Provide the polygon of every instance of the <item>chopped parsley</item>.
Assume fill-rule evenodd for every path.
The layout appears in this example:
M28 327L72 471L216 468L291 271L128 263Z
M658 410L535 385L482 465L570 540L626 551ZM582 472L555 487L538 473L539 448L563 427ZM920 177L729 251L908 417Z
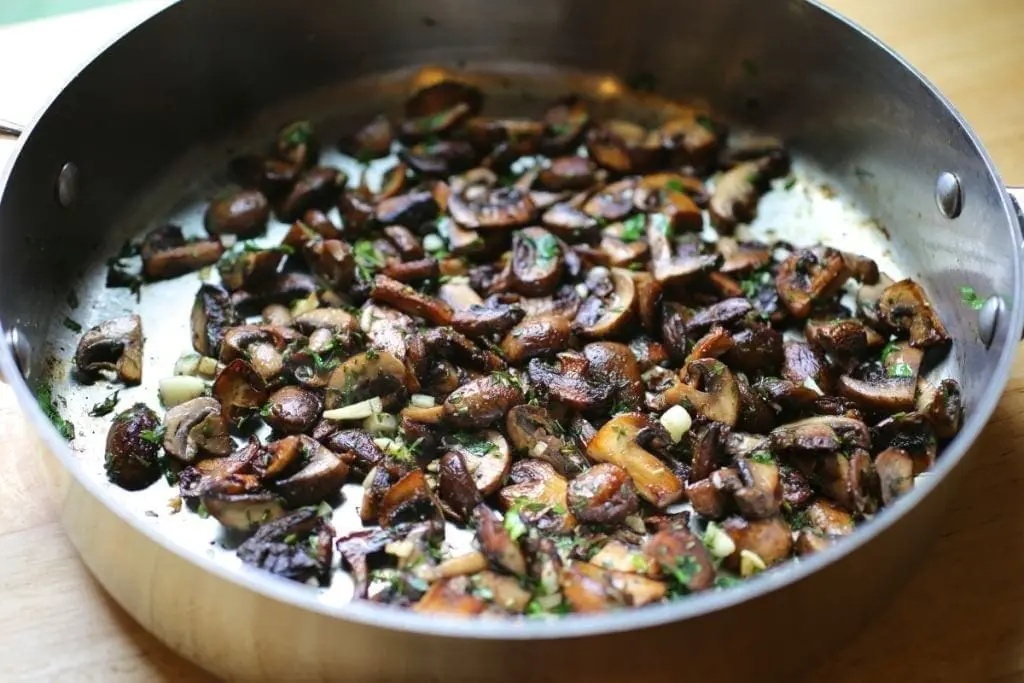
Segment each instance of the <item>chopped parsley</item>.
M698 561L690 554L678 559L674 565L667 565L674 580L681 586L688 587L689 584L700 571L701 567Z
M984 304L984 299L980 297L972 287L964 285L960 287L961 299L964 304L973 310L980 310Z
M73 440L75 436L74 425L69 421L62 417L56 402L49 387L39 385L35 392L38 404L40 408L65 440Z
M774 460L770 452L764 451L755 451L750 455L748 459L753 462L761 464L773 464Z
M68 317L63 317L63 323L64 327L76 334L82 332L83 328L81 324L72 319Z
M333 508L330 504L325 501L321 501L317 508L317 516L324 518L331 518L333 514Z
M742 583L742 580L730 575L719 573L714 580L714 587L720 589L728 588Z
M665 183L665 189L675 192L680 193L685 193L685 188L683 184L680 180L676 179L671 179Z
M384 266L385 261L383 256L369 240L358 240L353 247L353 253L356 264L358 276L363 280L372 280L375 270Z
M518 508L515 507L506 512L504 519L504 527L513 541L517 540L527 532L527 527L519 515Z
M625 242L634 242L645 236L646 219L644 214L635 214L622 222L622 230L619 238Z
M294 147L302 145L308 144L312 141L313 135L312 125L307 121L297 121L283 128L280 134L280 140L283 144Z
M770 272L766 270L762 270L754 273L739 283L745 297L751 299L756 298L762 287L771 284L772 277Z
M887 362L888 359L892 353L899 352L900 348L897 342L891 340L883 349L881 353L881 360L883 364Z
M789 190L793 189L797 183L796 177L790 176L786 181L784 185L784 189Z
M898 362L888 369L888 373L889 377L898 378L908 378L913 377L913 370L910 365L904 362Z
M493 455L499 455L499 448L494 442L477 434L461 432L452 435L452 438L469 454L477 457L481 457Z
M807 513L804 509L798 511L794 511L786 515L786 519L792 530L796 531L810 526L810 521Z
M162 425L152 430L143 430L140 434L141 438L151 443L159 445L163 440L165 432L165 429Z
M207 519L210 515L204 503L200 502L198 506L196 511L198 516L203 519Z
M93 417L100 417L108 414L112 412L116 406L118 399L119 389L108 396L101 402L93 405L88 414Z
M558 258L560 251L557 238L550 234L546 234L538 238L527 238L533 245L536 251L538 263L543 265L547 265Z

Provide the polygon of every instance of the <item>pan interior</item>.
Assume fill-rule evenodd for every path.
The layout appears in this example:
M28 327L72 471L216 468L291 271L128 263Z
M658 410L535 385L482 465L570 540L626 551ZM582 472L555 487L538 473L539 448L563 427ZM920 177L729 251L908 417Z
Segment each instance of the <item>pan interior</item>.
M89 476L97 479L117 504L148 527L192 553L202 554L227 567L241 566L233 551L240 539L224 533L217 521L185 511L174 513L171 506L178 492L162 479L143 492L128 492L107 483L103 467L104 444L110 417L89 417L89 410L119 388L118 411L140 400L160 411L156 390L160 378L171 375L178 356L191 351L189 312L201 280L216 281L216 271L204 277L197 273L144 286L137 300L128 290L106 288L106 260L118 252L123 242L169 222L183 227L187 236L202 234L203 211L210 198L230 182L226 173L227 162L240 152L263 149L281 125L299 118L312 121L323 146L322 163L346 170L350 185L358 184L362 165L337 151L335 142L380 112L399 120L402 103L413 82L437 77L436 69L414 71L404 71L327 89L262 113L218 143L191 149L109 229L107 242L87 259L84 275L66 295L79 306L53 312L47 336L43 383L49 386L62 416L74 423L73 449ZM749 228L749 234L767 240L781 239L800 246L821 242L868 256L890 277L915 276L917 264L897 261L883 228L833 188L838 187L810 158L795 155L792 177L774 181L773 189L761 200L757 219ZM459 73L482 87L487 95L485 115L539 116L548 102L572 92L591 97L596 116L616 114L640 120L651 119L665 103L652 96L625 96L622 81L606 77L509 65ZM128 389L101 381L86 387L71 378L70 363L79 335L63 324L66 317L86 328L131 311L142 315L145 338L143 384ZM357 512L362 485L348 483L343 490L344 503L334 511L333 522L340 535L362 527ZM351 600L352 584L344 573L336 572L330 589L308 588L326 605L341 605ZM255 241L262 245L278 244L287 226L272 220L267 235ZM395 161L391 158L372 162L366 173L371 186ZM449 533L447 542L456 546L469 542L466 532ZM935 373L955 377L955 367L938 367Z

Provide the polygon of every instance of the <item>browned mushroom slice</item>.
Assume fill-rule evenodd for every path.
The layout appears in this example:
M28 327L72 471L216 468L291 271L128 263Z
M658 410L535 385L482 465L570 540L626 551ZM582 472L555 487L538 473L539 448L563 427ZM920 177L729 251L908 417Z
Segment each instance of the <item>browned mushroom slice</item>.
M401 225L410 229L415 230L425 223L437 217L439 209L438 204L433 195L428 191L418 191L399 195L383 200L377 206L373 218L382 225Z
M502 434L493 430L487 430L477 433L457 433L453 435L450 450L461 454L467 470L477 490L484 496L490 495L499 489L509 472L512 461L510 449L508 443Z
M257 286L273 277L277 272L279 266L285 255L281 250L244 250L238 253L230 253L218 262L217 269L226 288L232 291L245 288Z
M919 381L918 397L916 407L918 412L925 416L931 423L937 436L943 439L951 439L959 432L963 415L962 398L959 384L954 379L944 379L936 386Z
M194 462L202 455L216 457L228 456L234 449L234 444L228 433L227 426L222 416L220 403L215 399L208 397L199 397L175 406L168 410L164 418L162 445L167 453L179 461L186 464Z
M823 321L808 320L804 329L805 336L810 343L818 347L823 351L834 355L839 358L857 358L863 356L870 348L881 347L884 343L884 338L862 321L854 319Z
M543 296L552 293L558 285L563 269L563 260L559 240L543 228L531 227L517 231L513 236L511 269L516 289L522 294L529 296Z
M253 411L263 406L267 399L268 393L265 381L248 362L240 358L232 361L217 375L212 388L213 396L220 402L222 415L228 423L234 423L246 417Z
M914 397L918 379L918 374L924 353L907 343L894 344L887 346L883 352L882 362L887 376L876 379L860 379L845 375L839 379L837 390L840 395L850 399L862 408L890 412L911 410L914 406Z
M145 489L158 480L161 472L158 461L159 440L150 438L150 434L157 434L159 427L159 421L152 409L142 403L136 403L130 408L115 415L107 434L104 456L104 468L109 481L126 490L135 491Z
M640 410L644 401L644 389L640 368L630 348L623 344L612 342L591 342L584 347L583 352L589 363L589 373L594 380L604 383L612 388L613 398L617 405L628 410Z
M309 121L298 120L285 125L278 131L273 148L273 154L279 159L299 168L315 165L319 157L319 144L315 136L313 128Z
M494 512L485 505L481 504L474 509L473 514L477 527L477 536L481 550L493 565L504 571L520 577L525 577L527 572L526 560L521 549L512 534L502 523Z
M299 299L308 297L317 291L318 286L315 278L308 273L298 272L280 272L271 279L256 286L251 289L237 291L231 294L230 301L240 314L248 315L257 312L267 305L275 303L287 304Z
M703 219L699 207L687 192L687 179L680 175L669 173L659 173L643 177L639 182L633 195L633 202L639 210L664 216L668 232L688 232L699 231L703 225Z
M502 506L506 511L506 520L509 525L515 524L516 516L520 522L537 527L541 532L558 534L570 532L577 524L577 520L568 508L567 497L568 483L548 462L528 458L515 462L509 476L510 485L503 487L498 494ZM517 532L522 533L526 530L519 528ZM508 520L514 511L515 517Z
M793 341L786 341L783 346L784 360L781 372L783 378L800 385L806 386L818 393L827 393L831 391L832 385L831 377L825 356L816 349L805 343Z
M394 132L390 120L382 114L378 114L348 139L342 141L342 147L346 152L364 163L369 161L387 156L390 152Z
M758 559L749 558L750 564L759 569L757 560L765 567L770 567L788 558L792 552L793 542L790 526L780 517L749 521L740 517L730 517L723 522L722 527L735 544L735 551L725 559L724 563L728 568L742 572L744 565L744 554L751 553Z
M904 451L897 448L889 448L876 456L874 464L878 477L880 486L881 498L884 505L889 505L898 497L911 490L913 486L913 462L910 456Z
M706 334L695 342L683 365L688 365L690 361L705 358L720 358L733 348L734 344L732 338L724 328L715 326Z
M315 507L307 507L292 512L284 516L260 526L256 533L239 546L236 554L245 563L298 582L314 580L321 586L330 584L330 574L333 551L332 546L334 531L327 519L320 515Z
M569 483L568 492L568 507L581 522L614 526L622 524L628 516L637 512L639 504L635 487L624 469L611 463L600 463L580 474Z
M543 389L550 398L563 403L576 410L589 411L601 409L607 406L611 397L611 387L600 385L589 376L589 363L583 355L577 352L562 352L557 355L554 365L550 365L535 357L529 362L528 369L530 381Z
M512 445L516 451L547 462L561 475L570 477L578 475L587 467L586 461L566 434L565 429L552 417L545 407L523 404L509 409L506 419L506 432Z
M659 135L650 133L645 128L629 121L612 119L589 131L587 135L586 144L589 156L600 166L616 173L640 173L652 170L661 164L664 152Z
M731 237L721 237L715 247L724 258L720 270L723 274L737 276L759 270L769 265L772 260L772 254L769 246L756 242L739 242Z
M258 189L269 197L277 197L287 192L293 183L301 168L291 163L278 159L249 154L232 159L229 165L230 171L237 181L244 187Z
M544 137L541 142L541 152L547 156L552 157L569 152L577 147L590 120L589 113L585 101L579 97L574 95L560 99L547 109L542 118L545 128Z
M145 236L140 251L143 266L142 272L146 280L151 281L173 278L216 263L224 253L224 247L219 240L186 240L179 226L169 225L152 231Z
M345 242L341 240L317 240L307 244L304 250L304 255L311 270L333 288L343 290L351 284L356 272L356 261L353 255L352 248Z
M753 161L743 162L724 172L716 181L714 191L709 202L709 212L712 225L724 234L731 234L737 224L751 222L756 215L756 207L761 194L766 187L771 175L771 159L763 158Z
M637 267L641 266L646 259L649 251L647 243L643 241L625 241L619 237L627 232L622 223L615 223L603 229L602 236L597 248L587 246L577 247L577 251L584 260L601 265L620 268Z
M730 370L722 363L714 359L699 359L690 362L681 374L682 382L674 386L662 394L662 402L667 406L672 405L687 404L706 418L732 426L736 425L740 408L740 400L735 378Z
M475 166L478 161L478 156L476 151L470 143L464 140L443 140L416 145L410 148L401 149L398 154L400 159L414 171L422 176L442 178L465 171Z
M232 234L245 238L255 236L265 232L270 212L269 202L260 190L249 189L235 192L215 198L209 205L204 216L204 226L207 232L213 235Z
M102 370L115 371L122 382L128 385L140 384L142 377L142 364L143 336L141 318L136 314L106 321L88 330L80 339L75 354L75 365L78 372L85 378L95 377Z
M760 372L769 375L778 373L784 359L782 334L767 325L756 324L732 335L732 347L723 358L728 365L742 372Z
M686 495L694 511L698 514L709 519L718 520L724 518L729 511L730 495L721 487L715 485L715 481L710 477L686 484ZM730 471L735 475L735 470Z
M864 256L849 252L842 252L843 257L855 280L866 285L873 285L878 283L880 279L880 275L877 264L874 260Z
M901 333L909 335L910 344L916 348L924 349L947 344L950 338L938 315L932 307L920 285L909 279L905 279L891 285L882 292L878 305L879 316L884 323Z
M871 428L871 440L875 453L891 448L896 448L907 452L913 461L913 472L915 476L927 470L934 464L938 451L936 433L931 423L926 416L916 412L903 414L898 413L883 420Z
M714 564L703 543L692 533L682 525L675 525L657 532L644 545L644 555L661 568L662 573L690 592L698 592L712 587L715 579L716 572Z
M600 231L600 224L598 220L592 217L582 210L565 203L556 203L544 212L541 217L542 224L562 239L572 243L581 242L592 242L598 238Z
M636 188L636 179L627 178L611 184L598 191L587 200L582 209L585 213L600 222L610 223L623 220L635 211L633 199Z
M525 402L522 388L516 379L504 373L496 372L490 375L473 380L458 388L448 396L444 404L444 421L451 426L460 429L475 429L487 427L503 417L511 407Z
M366 334L374 348L386 351L401 359L406 357L407 346L405 339L416 330L416 325L412 318L390 307L378 305L368 301L361 310L359 318L360 329Z
M778 515L783 499L779 468L777 464L762 451L749 458L739 458L737 463L744 485L733 494L737 507L742 515L749 519L759 519Z
M807 318L811 313L813 305L820 303L838 294L851 274L840 252L827 246L797 250L792 254L779 266L775 281L780 298L788 311L797 318Z
M279 220L289 223L300 219L307 210L315 208L326 211L334 205L347 182L347 176L338 169L324 166L317 166L306 171L299 177L290 191L276 206L275 213Z
M535 208L529 194L514 188L504 187L480 191L471 197L452 194L448 202L448 210L453 220L462 227L469 229L508 229L525 225L532 221L535 213Z
M451 298L445 300L444 284L439 292L439 297L446 301L456 310L452 317L451 325L456 331L471 337L502 336L509 332L523 319L525 313L519 306L490 302L486 305L478 305L474 304L460 310L454 305Z
M438 492L441 500L456 514L464 521L468 520L474 508L483 501L483 497L476 485L467 467L463 452L459 451L450 451L440 459Z
M412 119L430 116L446 110L461 103L467 105L468 112L472 115L477 115L483 103L483 95L479 89L472 85L462 81L449 78L444 78L416 90L405 103L405 117Z
M350 405L374 397L380 397L385 410L404 401L406 394L406 366L392 354L385 351L370 350L353 356L333 370L329 378L324 406L329 409Z
M377 275L374 280L374 286L371 292L371 298L375 301L386 304L407 314L423 318L436 325L447 325L451 322L452 310L448 305L438 299L423 294L409 286L383 275Z
M813 455L836 452L844 448L857 448L866 449L871 447L871 440L866 424L851 418L831 416L818 416L801 420L777 427L770 433L772 452Z
M470 583L466 577L461 576L450 578L445 578L433 583L419 601L412 606L413 611L428 614L441 614L446 616L465 617L477 615L483 612L487 607L487 603L480 598L470 594Z
M850 535L854 530L854 522L849 512L835 506L826 500L818 499L808 506L805 512L806 520L819 532L834 537Z
M315 239L316 234L326 239L336 239L341 236L341 232L335 224L320 209L311 209L306 211L301 220L294 222L282 242L299 249L310 239ZM301 238L295 233L296 229L305 234L307 238ZM346 229L348 220L346 217Z
M794 553L799 557L805 557L821 551L825 550L834 543L834 539L828 537L815 529L805 528L798 531L794 543Z
M703 168L712 162L719 143L716 127L705 116L699 115L695 110L671 119L663 124L657 131L664 147L668 150L671 164L675 166L690 166Z
M743 430L760 434L766 433L776 426L776 408L759 392L754 390L743 373L735 373L735 377L740 400L740 411L736 426Z
M718 157L718 165L728 168L732 167L741 162L766 157L770 158L779 168L779 172L784 171L788 164L788 153L783 144L778 138L743 131L731 133L727 138L725 146L721 151Z
M232 494L211 491L200 496L200 505L225 528L248 533L260 526L286 515L282 500L273 493L263 492Z
M594 184L596 168L591 160L584 157L574 156L554 158L549 166L541 171L537 179L543 187L558 192L568 190L586 190Z
M639 548L620 540L614 538L604 544L596 554L589 558L589 563L604 569L638 574L657 579L662 577L661 568L655 563L648 560Z
M300 469L286 477L276 479L271 487L293 507L314 504L334 495L340 490L348 475L349 465L342 459L306 434L285 438L297 440L297 449L302 455L303 463Z
M340 308L332 307L324 307L303 312L294 317L292 323L298 330L306 334L311 334L317 330L328 330L338 335L357 330L358 322L355 316Z
M193 348L203 356L218 357L221 340L226 330L243 322L235 309L227 292L216 285L204 284L198 290L191 313L191 327Z
M321 401L317 395L309 390L294 386L286 386L279 389L270 395L268 402L261 410L261 415L268 424L276 431L288 434L305 432L315 424L320 417L322 409Z
M506 360L512 364L518 364L531 358L551 354L564 350L568 347L571 333L571 326L568 320L561 316L549 315L524 319L505 336L501 343L501 350Z
M607 570L586 562L573 562L564 570L561 580L561 587L566 600L576 613L592 613L613 610L625 606L638 607L658 601L665 597L667 590L666 584L632 573Z
M622 468L628 473L641 497L657 507L664 508L679 499L683 493L683 482L656 457L638 444L637 439L640 430L652 424L649 418L637 412L617 415L602 426L587 448L587 457L598 462L609 462Z
M820 456L812 461L806 461L801 464L808 472L813 482L835 502L849 510L862 515L873 513L877 508L875 493L878 489L875 471L868 451L858 448L848 449L845 454L833 453Z
M636 297L634 282L629 271L615 268L602 271L603 289L590 287L591 294L584 301L575 317L574 326L577 332L582 336L593 339L606 338L624 331L634 317ZM588 282L599 277L594 267L588 277ZM607 292L607 284L611 285L611 290Z
M404 522L427 520L441 520L442 514L438 502L428 484L422 471L417 469L410 472L402 477L387 490L378 505L378 523L385 528L393 527Z

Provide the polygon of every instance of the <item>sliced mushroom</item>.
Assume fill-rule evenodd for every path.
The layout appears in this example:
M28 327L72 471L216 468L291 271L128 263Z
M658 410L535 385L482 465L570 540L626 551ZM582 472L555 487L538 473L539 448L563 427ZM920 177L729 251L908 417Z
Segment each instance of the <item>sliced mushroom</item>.
M639 181L633 197L635 206L642 211L661 214L666 220L667 232L690 232L699 231L703 225L703 219L699 208L687 190L693 180L673 173L659 173L646 176Z
M718 159L720 165L729 168L741 162L759 158L768 157L783 168L788 164L788 154L783 144L778 138L745 132L732 132L727 138L725 147L721 150Z
M793 540L790 526L780 517L749 521L740 517L730 517L723 522L722 527L735 544L735 551L726 558L724 564L731 569L740 570L743 552L754 553L768 568L790 557L793 547Z
M656 457L637 443L637 437L641 429L651 426L651 421L646 416L636 413L626 413L614 417L602 426L587 448L588 457L597 462L608 462L623 468L630 476L640 496L657 507L663 509L680 498L683 493L683 482Z
M589 375L589 362L583 354L573 351L558 353L552 366L535 357L529 362L528 369L530 381L544 390L549 397L576 410L591 411L607 407L610 401L612 392L611 387L601 385Z
M194 462L201 456L223 457L228 455L235 449L221 412L221 405L216 399L208 397L199 397L173 407L166 413L163 423L163 436L162 445L167 453L182 463L189 464Z
M228 292L216 285L204 284L198 290L191 313L192 347L203 356L218 357L221 341L226 330L239 325L243 322L232 303Z
M639 410L644 404L644 390L640 368L630 348L623 344L614 342L593 342L586 345L583 350L584 355L589 363L589 376L594 380L611 387L613 399L617 405L629 410Z
M706 334L695 342L690 352L684 361L684 367L694 360L706 358L719 358L727 354L734 346L732 338L724 328L715 326Z
M513 466L509 476L511 484L502 488L499 493L499 499L507 514L513 509L522 522L537 527L541 532L557 534L570 532L577 524L576 518L568 508L567 495L568 483L548 462L532 459L518 460Z
M541 152L550 157L566 153L576 148L581 140L584 132L590 121L589 113L585 102L582 98L573 95L560 99L547 109L542 119L545 126L544 136L541 142Z
M574 327L579 335L592 339L607 338L620 333L626 329L634 317L636 296L634 283L629 271L615 268L601 272L596 268L589 273L588 280L603 279L602 288L590 287L591 294L583 302L574 320ZM606 285L611 284L610 292Z
M951 439L959 432L963 415L963 411L961 391L958 383L952 379L943 379L935 386L919 381L919 392L916 404L917 412L925 416L931 423L937 436L943 439Z
M515 450L551 464L560 475L571 477L580 474L587 466L586 461L566 434L565 429L554 419L545 407L524 404L510 408L506 418L506 432Z
M519 230L513 234L511 267L516 289L522 294L528 296L542 296L550 294L556 289L563 271L562 251L559 240L548 231L536 226Z
M566 600L576 613L591 613L608 611L626 606L638 607L661 600L668 590L664 583L643 577L636 574L602 569L592 564L583 562L573 562L562 572L561 587Z
M239 546L236 554L245 563L301 583L314 580L321 586L329 585L333 550L332 546L334 531L326 519L319 515L316 508L306 507L295 511L260 526L254 535Z
M733 494L737 507L742 515L749 519L760 519L778 515L783 499L779 467L774 461L751 458L739 458L737 463L744 485Z
M910 413L902 414L898 413L883 420L871 428L871 441L874 451L879 452L891 448L902 449L913 459L913 472L915 476L927 470L934 464L938 451L936 433L930 421L921 413Z
M819 532L834 537L849 535L854 529L854 522L849 512L837 507L826 500L818 499L808 506L806 510L806 516L809 523Z
M307 431L319 420L322 409L321 401L317 395L309 390L294 386L284 386L270 395L268 402L261 410L261 414L265 421L276 431L287 434L293 434Z
M487 305L471 305L464 310L456 310L451 319L451 327L457 331L470 337L503 336L521 322L526 313L519 306L489 301ZM444 300L443 287L448 285L443 285L439 295ZM503 353L508 351L503 348ZM452 305L450 299L448 303Z
M444 404L444 421L453 427L461 429L477 429L487 427L503 417L512 407L525 401L522 388L516 380L503 373L495 373L471 381L458 388L448 396Z
M580 522L615 526L623 523L628 516L636 513L639 508L637 493L626 471L619 466L609 463L600 463L575 477L568 485L568 500L569 508Z
M480 90L474 86L464 82L450 78L443 78L424 87L417 89L405 103L405 114L408 119L415 119L432 116L445 112L461 104L466 106L467 115L477 115L483 103L483 96ZM428 134L435 134L441 131L432 131Z
M243 359L239 358L232 361L217 375L212 388L213 396L219 401L223 418L230 424L236 423L264 405L268 396L268 392L265 381L253 367Z
M716 126L707 119L706 115L701 115L696 111L683 112L661 125L657 132L661 138L663 146L669 151L670 162L676 166L688 166L703 168L711 163L719 143L719 135Z
M354 331L358 326L358 322L355 316L341 308L329 307L324 307L303 312L294 316L292 323L299 331L308 334L320 329L328 330L335 334L341 334Z
M148 487L159 479L161 472L158 462L159 446L159 439L152 437L158 433L159 422L155 413L143 403L136 403L128 409L117 414L114 418L107 434L104 461L104 469L109 480L117 486L130 491L138 491Z
M319 439L324 445L350 463L353 469L363 475L384 461L385 455L366 431L354 429L329 431L326 436L321 436ZM312 434L317 438L317 429Z
M922 288L914 280L904 279L891 285L882 292L878 305L879 316L887 325L901 333L909 335L910 344L916 348L925 349L949 344L950 338L938 315L932 307Z
M772 452L812 455L835 452L845 448L857 448L866 449L871 447L871 440L866 424L851 418L831 416L818 416L804 419L778 427L770 433Z
M278 267L284 258L284 253L278 250L244 250L238 253L230 253L218 262L217 268L225 287L232 291L240 289L258 286L272 278L277 272Z
M209 204L204 217L204 226L207 232L213 235L232 234L244 238L252 237L265 232L271 209L268 200L258 189L244 189L217 198Z
M547 355L565 350L569 344L571 333L571 324L565 317L554 315L527 318L511 329L501 342L501 350L506 360L512 364L518 364L531 358Z
M487 605L483 600L469 593L469 583L467 577L456 577L439 580L433 583L422 597L412 608L415 612L430 614L441 614L449 616L471 616L480 614L486 609Z
M713 359L699 359L690 362L681 374L682 381L662 394L662 400L666 406L671 405L687 404L706 418L732 426L736 426L740 409L740 398L735 378L730 370L720 361Z
M356 261L351 247L345 242L341 240L316 240L307 244L303 252L312 272L321 278L331 287L342 291L351 284L356 273Z
M135 385L140 383L142 378L142 365L143 335L141 318L136 314L109 320L89 329L80 339L75 354L75 365L77 370L83 377L92 378L102 370L116 371L118 378L127 385Z
M224 247L218 239L186 241L179 226L169 225L152 231L145 236L140 251L143 266L142 273L146 280L153 281L173 278L216 263L224 253Z
M731 234L737 224L751 222L756 215L756 207L761 194L764 190L771 176L772 164L769 158L760 159L740 163L720 175L715 184L715 188L709 202L709 212L712 225L724 234Z
M799 557L804 557L825 550L833 544L834 540L814 530L805 528L800 530L797 534L794 543L794 552Z
M403 476L390 487L379 502L377 520L381 527L388 528L406 522L428 520L441 520L442 516L440 507L421 470L416 469Z
M439 211L439 205L431 192L427 191L417 191L399 195L383 200L377 206L373 218L379 223L385 225L400 225L415 231L422 225L436 218Z
M324 166L316 166L307 170L298 178L288 194L276 206L275 213L280 221L290 223L300 219L307 210L316 208L325 211L334 205L347 182L347 176L338 169Z
M250 532L262 525L284 516L286 512L281 499L272 493L264 492L233 494L216 492L202 494L200 501L201 506L224 527L241 532Z
M517 577L504 575L491 571L485 570L474 575L471 580L477 595L483 598L492 605L491 610L501 614L508 614L519 615L525 612L532 598L532 593L521 585L520 581Z
M898 497L909 491L913 486L913 460L906 452L897 448L889 448L876 456L874 464L879 480L880 486L881 498L884 505L889 505Z
M697 537L682 525L675 525L657 532L644 545L644 555L660 567L663 574L688 591L697 592L711 588L714 583L716 572L714 564L703 544Z
M558 192L569 190L584 190L592 186L594 182L596 168L591 160L584 157L574 156L554 158L548 167L543 169L538 176L539 183L547 189Z
M231 294L231 302L240 314L248 315L257 312L268 304L279 303L288 304L296 300L308 297L316 293L318 287L316 279L307 273L291 272L283 272L278 274L273 278L250 289L237 291Z
M390 120L382 114L378 114L354 134L350 140L345 141L344 147L348 153L363 162L388 156L390 152L394 132Z
M871 459L866 450L855 448L843 453L830 453L802 463L811 480L834 501L848 510L864 515L873 513L877 507L875 492L878 488L877 479Z
M817 401L822 398L817 391L805 385L778 378L765 377L758 380L752 388L783 416L794 416L813 411Z
M483 229L507 229L522 226L531 222L535 214L535 207L529 194L510 187L483 190L470 197L452 194L448 202L448 210L453 220L461 227L472 230Z
M508 475L512 462L511 453L508 443L502 434L492 429L477 433L459 433L454 436L454 442L450 446L450 451L459 453L475 487L484 496L488 496L498 490Z
M324 408L331 409L349 405L375 397L381 397L382 407L386 410L405 401L407 376L405 365L392 354L386 351L371 350L351 357L331 372L328 382Z
M609 223L623 220L632 214L635 210L633 198L636 187L636 179L627 178L608 185L591 196L582 206L582 210L588 215L600 222Z
M883 367L887 376L874 379L860 379L845 375L840 378L836 390L842 396L850 399L862 408L890 412L911 410L914 406L914 398L920 366L923 359L923 352L907 343L888 345L883 355Z
M338 493L348 474L349 465L334 453L307 435L288 436L281 441L291 441L301 455L302 467L288 477L276 479L273 483L273 489L293 507L315 504Z
M421 317L436 325L449 325L453 314L451 308L442 301L425 295L410 287L384 275L376 275L371 297L374 301L391 306L398 310L413 316Z
M463 520L468 520L474 508L483 501L483 497L476 485L467 467L463 451L450 451L441 458L439 465L439 481L438 492L441 500Z
M289 163L298 168L303 168L315 164L319 157L319 144L314 134L313 127L309 121L297 120L282 127L278 132L275 142L273 152L277 158Z
M832 389L832 380L825 356L815 348L802 342L792 341L786 341L783 345L783 352L784 360L781 372L782 377L796 384L806 386L810 388L817 393L829 393Z
M527 568L525 556L516 541L490 508L482 504L474 508L473 515L477 525L477 537L482 551L492 564L503 571L522 577L526 576Z
M442 178L471 169L478 163L479 157L476 150L468 141L453 139L420 144L400 149L398 153L399 158L415 172L420 175L438 178Z
M816 247L794 251L778 268L775 280L779 296L787 310L796 318L807 318L811 313L813 306L821 303L837 295L851 274L841 252L827 247Z
M582 210L566 203L556 203L546 210L541 217L541 223L552 232L562 239L571 243L596 241L601 233L599 221Z
M604 168L616 173L640 173L652 170L659 166L665 156L658 133L650 133L643 127L626 120L613 119L604 122L600 127L592 128L587 135L586 145L589 156Z

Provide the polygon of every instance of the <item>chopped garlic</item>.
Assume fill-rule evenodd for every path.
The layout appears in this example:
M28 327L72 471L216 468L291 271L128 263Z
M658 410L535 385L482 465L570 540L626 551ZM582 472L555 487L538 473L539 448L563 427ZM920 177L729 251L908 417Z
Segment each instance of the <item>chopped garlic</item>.
M201 396L205 393L206 384L201 378L185 375L177 375L161 379L158 386L158 395L163 406L170 408Z
M728 534L723 529L713 522L709 522L703 537L704 544L712 555L718 558L724 558L734 553L736 549L735 543Z
M382 411L382 402L380 397L374 397L363 401L343 407L325 411L323 414L323 419L334 420L349 420L364 419Z
M436 405L436 401L434 397L426 394L413 394L410 398L410 404L418 408L431 408Z
M362 426L364 430L372 434L393 434L397 432L398 428L398 420L394 415L381 412L372 414L364 420Z
M445 242L441 237L435 234L429 234L424 236L422 244L424 250L428 252L436 252L445 248Z
M765 570L767 566L763 559L757 554L747 549L740 550L740 573L742 577L747 577Z
M824 393L819 386L812 377L809 376L804 379L803 386L813 391L820 396L825 394Z
M674 443L678 443L690 429L692 424L692 420L690 414L680 405L676 405L669 408L660 418L661 423L669 433L671 438Z

